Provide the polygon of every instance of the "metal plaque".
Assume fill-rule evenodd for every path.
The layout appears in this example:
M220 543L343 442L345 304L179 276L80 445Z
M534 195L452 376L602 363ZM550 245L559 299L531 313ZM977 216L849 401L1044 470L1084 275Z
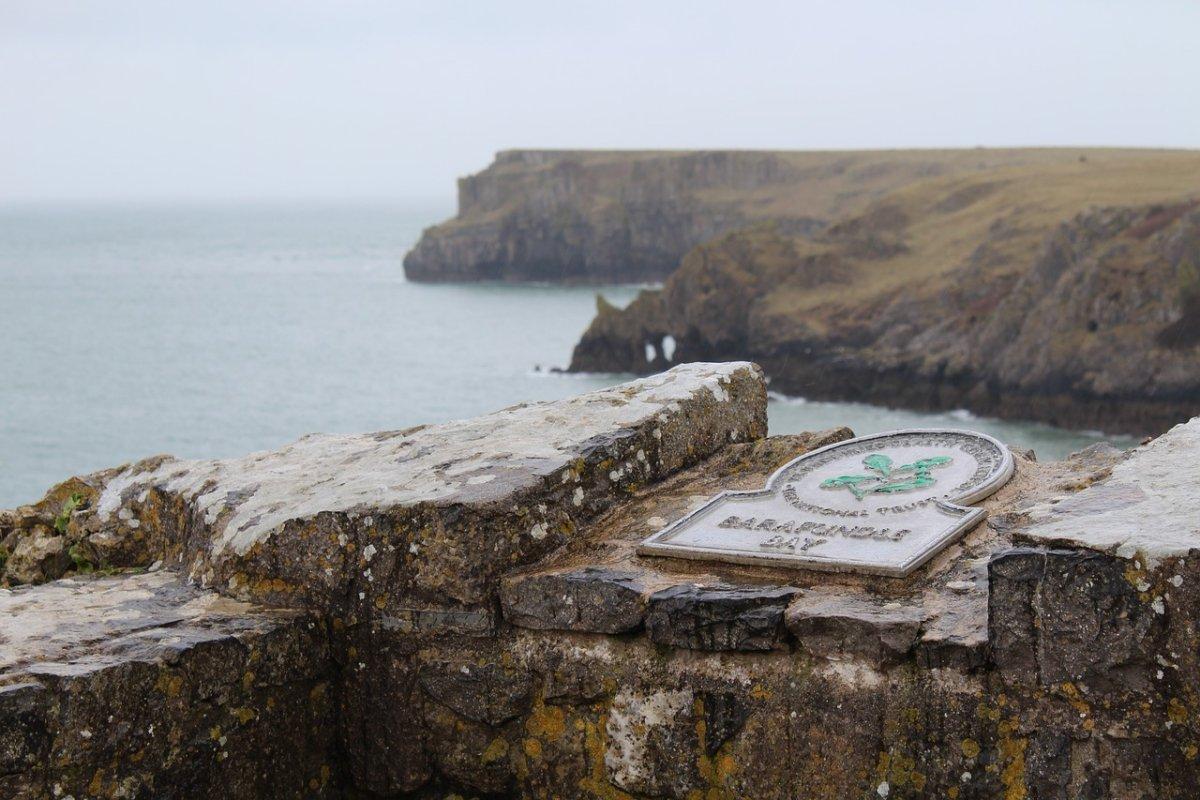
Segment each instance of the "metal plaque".
M723 492L701 507L645 540L638 548L640 554L743 563L761 563L822 570L855 571L905 577L984 518L986 511L968 506L991 495L1011 477L1015 465L1008 449L994 438L977 432L938 429L897 431L852 439L807 453L775 471L761 491Z

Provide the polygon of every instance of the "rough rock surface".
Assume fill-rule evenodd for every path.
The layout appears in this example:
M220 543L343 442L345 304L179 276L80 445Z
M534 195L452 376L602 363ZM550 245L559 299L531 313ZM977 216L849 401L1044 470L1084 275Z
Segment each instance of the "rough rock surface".
M1013 150L806 152L700 151L696 152L580 151L503 151L486 170L458 181L458 216L427 230L403 262L408 279L422 281L472 281L487 280L601 283L658 281L672 273L687 250L722 234L767 219L793 232L812 232L880 194L930 176L959 174L1017 164L1060 164L1075 161L1080 151ZM1113 151L1090 151L1094 157L1108 157Z
M977 413L1136 434L1155 434L1200 412L1200 214L1195 188L1200 180L1200 155L1150 157L1130 153L1128 161L1096 162L1034 172L1013 168L964 177L935 177L886 195L816 233L800 237L776 225L745 228L692 249L661 290L646 290L624 310L600 301L597 316L574 350L572 370L654 372L676 361L748 358L762 364L775 390L820 399L845 399L925 409L968 408Z
M892 601L873 601L854 593L826 593L811 591L789 607L786 618L787 628L796 639L798 647L813 655L832 659L859 658L877 666L896 661L906 656L915 648L928 615L923 606Z
M635 631L644 623L648 602L647 591L639 574L591 567L560 573L547 573L516 577L506 580L500 594L504 617L514 624L533 629L576 631L614 634Z
M766 432L765 393L760 371L753 364L684 365L663 375L551 404L526 404L477 418L406 430L359 435L312 435L282 449L229 460L181 461L164 455L63 483L36 505L22 509L5 538L22 570L4 573L12 583L61 576L70 561L48 556L44 538L80 553L121 552L120 559L92 561L101 566L147 565L157 559L180 565L203 586L219 584L236 596L290 605L321 606L347 611L365 607L404 619L447 604L478 610L502 571L533 560L572 538L579 524L628 494L734 441L758 438ZM17 558L31 548L38 557Z
M0 594L0 796L7 798L162 797L331 797L340 781L335 751L335 718L332 687L336 674L322 624L301 611L270 611L183 585L173 573L162 571L149 574L68 579Z
M1200 778L1200 537L1195 465L1199 419L1128 455L1098 446L1062 462L1042 463L1018 453L1015 478L981 504L990 516L907 579L637 556L638 542L723 489L754 489L791 457L850 436L848 429L761 439L762 384L749 366L676 373L691 389L650 416L690 413L674 444L697 452L632 488L615 478L595 490L593 511L552 547L496 567L473 606L390 583L387 597L366 604L326 602L324 593L279 592L296 609L276 610L234 599L242 584L187 585L187 574L166 569L107 577L83 576L0 592L0 796L252 798L266 796L765 800L873 798L1112 798L1126 800L1193 798ZM564 482L561 474L529 491L517 480L490 501L524 527L529 503L552 503ZM368 591L356 576L376 564L388 541L368 540L340 579L346 592ZM94 499L72 511L70 524L83 530L118 471L74 485L94 487ZM460 539L464 561L492 562L497 540L479 529ZM158 522L129 529L161 538L169 555L175 531L214 529L162 528ZM324 551L294 536L294 559L320 563ZM620 418L588 440L605 444L629 434ZM461 476L431 479L433 497L461 489ZM719 444L707 420L741 420L736 442L722 426ZM589 427L581 411L556 423L560 435ZM701 376L727 376L721 399ZM620 392L593 394L589 402L611 407ZM444 532L471 521L462 515L439 519ZM377 518L393 510L367 507L353 512Z
M719 586L678 586L663 590L651 596L647 622L648 633L653 642L678 648L715 651L734 650L770 650L782 645L784 610L799 591L788 587L743 588Z

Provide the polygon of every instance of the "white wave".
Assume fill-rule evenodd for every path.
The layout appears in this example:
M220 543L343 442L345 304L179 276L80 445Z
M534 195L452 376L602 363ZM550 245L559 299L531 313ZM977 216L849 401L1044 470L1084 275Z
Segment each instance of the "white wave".
M809 402L806 398L798 396L791 396L773 391L768 391L767 395L769 400L783 404L790 405L805 405Z

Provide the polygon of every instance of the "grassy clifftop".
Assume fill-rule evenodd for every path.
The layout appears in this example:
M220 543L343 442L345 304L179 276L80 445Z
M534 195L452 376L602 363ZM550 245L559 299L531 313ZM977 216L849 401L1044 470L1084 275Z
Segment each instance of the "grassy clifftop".
M933 150L792 152L746 151L582 151L518 150L501 152L487 169L459 181L459 213L455 218L427 230L404 262L409 279L429 281L522 280L573 282L656 281L670 275L690 248L756 222L773 221L790 233L812 234L835 221L860 212L881 197L927 181L963 179L1008 169L1034 174L1084 165L1101 169L1116 165L1149 164L1154 172L1181 157L1179 152L1079 149L975 149Z
M778 389L812 397L849 398L913 407L968 407L984 413L1036 418L1069 426L1153 433L1200 410L1200 210L1200 153L1153 151L1075 151L1015 151L1030 157L995 167L934 174L882 192L816 231L801 233L772 222L751 223L690 250L662 290L645 293L626 310L603 309L575 351L574 369L649 371L665 365L661 341L669 334L677 344L675 360L738 357L762 362ZM659 354L647 362L647 343Z

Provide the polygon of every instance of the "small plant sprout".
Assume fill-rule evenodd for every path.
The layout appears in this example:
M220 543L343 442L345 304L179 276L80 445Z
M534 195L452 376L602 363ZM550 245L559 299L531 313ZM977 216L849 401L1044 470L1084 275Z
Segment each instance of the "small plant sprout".
M56 531L61 534L65 534L70 521L71 516L75 510L81 506L84 500L83 495L76 493L72 493L68 499L64 503L59 513L54 520L53 526Z

